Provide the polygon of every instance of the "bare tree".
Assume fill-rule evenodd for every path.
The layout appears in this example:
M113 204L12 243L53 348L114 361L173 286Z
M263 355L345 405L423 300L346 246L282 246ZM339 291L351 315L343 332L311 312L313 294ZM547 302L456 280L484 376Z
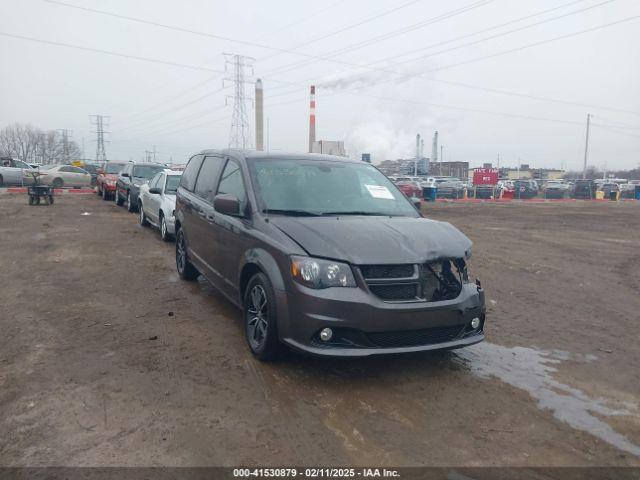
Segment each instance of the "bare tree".
M58 132L53 130L45 131L28 124L15 123L0 130L0 156L7 156L19 159L26 162L47 164L64 162L65 160L62 136ZM76 142L69 139L68 142L69 160L77 159L81 159L81 151Z

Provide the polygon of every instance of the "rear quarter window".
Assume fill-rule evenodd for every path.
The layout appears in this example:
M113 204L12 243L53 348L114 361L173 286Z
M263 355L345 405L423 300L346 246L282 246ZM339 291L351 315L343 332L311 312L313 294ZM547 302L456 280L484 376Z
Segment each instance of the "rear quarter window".
M198 173L204 157L203 155L196 155L190 159L181 177L180 186L184 188L189 191L193 191Z

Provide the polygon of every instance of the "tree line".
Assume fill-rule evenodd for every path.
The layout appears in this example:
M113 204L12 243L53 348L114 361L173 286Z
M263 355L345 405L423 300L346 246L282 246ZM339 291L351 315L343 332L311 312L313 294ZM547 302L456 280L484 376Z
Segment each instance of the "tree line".
M65 141L62 133L55 130L44 130L28 124L15 123L0 130L0 156L18 159L28 163L34 163L51 164L66 163L82 158L82 152L77 143L69 138Z

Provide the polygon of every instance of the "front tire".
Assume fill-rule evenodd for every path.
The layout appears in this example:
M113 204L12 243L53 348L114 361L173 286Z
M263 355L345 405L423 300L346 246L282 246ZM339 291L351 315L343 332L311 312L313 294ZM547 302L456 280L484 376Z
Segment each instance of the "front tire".
M105 201L107 201L109 196L107 190L104 188L102 188L102 199Z
M140 202L138 206L139 214L139 224L144 227L148 226L149 224L146 218L141 202Z
M52 187L55 189L59 189L63 187L64 186L64 182L63 179L59 178L55 178L52 183Z
M127 194L127 211L131 213L134 213L135 211L135 205L132 203L131 194L129 191Z
M257 273L251 278L245 291L243 304L244 310L246 340L253 355L260 360L266 362L275 360L281 352L282 346L278 337L276 304L274 291L270 281L264 273Z
M188 258L186 238L185 240L184 232L181 229L177 231L176 240L176 265L178 273L181 279L189 281L195 280L199 275L198 271L190 262Z
M116 187L115 196L115 202L117 206L121 206L125 203L124 202L120 196L119 192L118 191Z
M167 230L167 227L165 217L161 211L160 213L160 229L161 239L166 242L170 241L171 237Z

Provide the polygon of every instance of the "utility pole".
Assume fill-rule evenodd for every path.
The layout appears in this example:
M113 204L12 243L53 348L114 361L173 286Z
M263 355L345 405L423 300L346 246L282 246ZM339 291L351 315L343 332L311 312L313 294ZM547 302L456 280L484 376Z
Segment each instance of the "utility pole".
M588 158L589 135L590 127L590 119L592 115L587 113L586 134L585 146L584 159L583 170L582 179L586 179L587 162Z
M62 151L63 162L68 165L70 160L69 143L69 137L72 132L66 129L61 129L57 130L62 134L62 146L63 152Z
M156 160L156 145L153 145L153 161L155 164Z
M109 119L110 117L102 115L96 114L98 115L90 115L90 118L93 125L96 125L96 162L104 162L108 159L106 159L104 133L111 133L104 130L105 126L108 126Z
M246 105L247 99L245 95L244 84L248 82L246 79L246 70L251 69L251 75L253 75L253 66L254 58L235 54L224 54L225 58L225 69L232 65L232 77L228 77L223 80L223 86L225 81L233 82L234 88L234 95L226 98L234 98L232 121L229 139L229 148L238 148L243 149L252 147L252 143Z
M440 174L442 177L443 173L443 153L444 145L441 145L440 148Z

